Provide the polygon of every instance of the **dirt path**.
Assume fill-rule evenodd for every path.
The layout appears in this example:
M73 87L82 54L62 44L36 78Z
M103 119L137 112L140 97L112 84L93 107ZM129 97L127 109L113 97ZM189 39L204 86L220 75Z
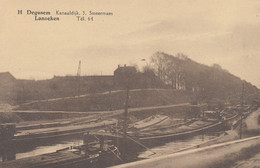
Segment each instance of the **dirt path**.
M256 153L257 154L246 159L235 162L233 166L229 167L232 168L260 168L260 151L259 151ZM245 125L247 125L243 129L248 132L253 131L258 131L259 133L260 127L260 126L258 122L258 118L260 114L260 109L258 109L258 110L254 112L249 116L245 119Z
M258 110L254 112L248 117L247 118L245 121L246 126L246 130L255 130L260 129L260 125L258 123L258 118L260 114L260 109L258 109Z

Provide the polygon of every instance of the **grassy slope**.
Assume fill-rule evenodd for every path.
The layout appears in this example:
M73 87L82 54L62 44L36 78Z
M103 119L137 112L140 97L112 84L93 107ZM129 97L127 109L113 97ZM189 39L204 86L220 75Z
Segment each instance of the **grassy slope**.
M63 111L101 111L110 110L123 109L126 97L126 91L120 92L102 95L98 94L94 94L89 96L77 98L52 101L44 102L39 102L26 105L22 105L16 110L30 110ZM130 91L129 100L129 105L131 108L138 107L165 105L183 103L190 102L189 94L185 92L181 91L167 90L139 90L137 91Z

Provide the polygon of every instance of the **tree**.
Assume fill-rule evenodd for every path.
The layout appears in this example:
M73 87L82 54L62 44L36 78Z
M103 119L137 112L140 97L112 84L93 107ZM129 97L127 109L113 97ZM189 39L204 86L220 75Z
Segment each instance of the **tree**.
M218 70L222 70L222 67L218 64L213 64L212 67Z
M187 56L181 53L178 53L176 57L160 52L156 52L151 58L151 63L154 69L157 76L165 83L172 86L172 88L177 89L185 89L185 74L183 70L182 65L184 61L189 60Z
M156 53L152 55L151 59L151 63L154 68L156 74L159 78L160 79L164 81L165 79L165 59L163 53L159 52L156 52Z

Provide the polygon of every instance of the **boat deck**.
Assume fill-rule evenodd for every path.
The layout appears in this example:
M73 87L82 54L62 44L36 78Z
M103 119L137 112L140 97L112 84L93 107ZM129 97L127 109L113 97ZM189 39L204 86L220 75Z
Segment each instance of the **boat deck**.
M16 140L25 140L41 138L46 138L54 136L60 136L64 134L68 134L73 133L73 134L78 132L83 131L94 128L98 128L109 125L115 124L118 121L115 119L108 119L110 120L105 120L98 122L94 122L86 124L80 125L72 125L65 127L44 128L38 129L25 130L21 130L15 135L13 139Z
M207 126L208 125L213 124L212 122L204 121L197 121L193 122L191 124L183 125L180 126L175 128L170 127L162 128L163 129L158 128L156 131L155 129L148 131L150 130L146 130L142 132L140 132L140 136L154 135L167 134L171 134L175 133L188 131L191 130L196 129Z
M58 164L63 164L76 160L78 160L82 158L82 155L77 154L73 152L67 151L61 151L59 152L58 152L47 154L37 156L26 158L10 161L4 162L0 162L0 167L7 168L50 168L58 166Z

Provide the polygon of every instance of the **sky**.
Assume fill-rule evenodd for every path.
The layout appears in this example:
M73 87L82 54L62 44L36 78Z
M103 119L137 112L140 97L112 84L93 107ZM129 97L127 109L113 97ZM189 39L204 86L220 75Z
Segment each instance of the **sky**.
M160 1L154 0L91 0L55 0L0 0L0 72L10 71L17 79L44 79L51 78L55 75L76 75L79 61L81 59L81 75L111 75L118 65L132 65L136 64L140 67L147 65L151 55L157 51L161 51L170 54L183 53L194 61L208 65L219 64L222 68L239 77L250 82L260 88L260 15L260 0L171 0ZM113 12L113 16L93 16L94 21L78 21L76 16L60 16L60 21L35 21L34 15L27 15L26 10L37 11L50 11L52 16L57 17L55 14L56 10L63 11L76 11ZM18 10L23 10L23 14L18 16Z

